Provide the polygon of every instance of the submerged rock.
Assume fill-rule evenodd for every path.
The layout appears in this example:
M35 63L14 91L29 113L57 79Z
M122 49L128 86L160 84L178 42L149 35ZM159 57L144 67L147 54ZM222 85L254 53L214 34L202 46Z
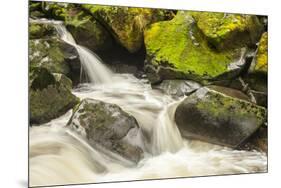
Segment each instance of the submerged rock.
M236 98L241 96L231 91L224 91L220 88L221 93L212 89L204 87L196 91L196 92L189 96L177 107L175 115L175 120L182 135L187 138L197 139L215 144L222 145L234 148L238 146L255 132L266 120L266 109L244 100ZM232 92L231 96L228 95ZM228 90L225 87L224 90Z
M167 94L179 97L190 94L201 87L202 86L198 83L190 80L165 80L160 83L161 84L153 85L151 86L155 89L158 89Z
M141 8L119 7L108 6L90 5L82 5L83 8L88 11L101 23L107 27L118 42L123 46L130 52L134 52L138 51L141 47L143 43L143 31L146 26L157 21L168 19L171 17L170 11L155 9Z
M149 79L154 83L167 79L188 79L200 81L210 79L214 79L222 75L226 77L235 77L244 65L244 61L241 57L245 55L245 49L241 50L240 49L228 51L219 52L211 48L203 35L199 31L193 18L188 12L179 11L176 16L170 21L158 22L151 25L144 31L146 51L147 52L146 63L146 71Z
M138 140L137 135L140 130L137 122L135 118L122 110L119 106L92 99L84 99L79 105L74 112L69 123L69 126L87 138L90 144L94 146L98 144L111 151L118 154L127 159L136 163L143 157L143 152L141 148L129 140Z
M64 114L75 105L78 103L79 99L71 93L69 85L64 83L63 79L56 80L56 79L47 69L43 68L39 68L31 68L29 75L29 83L30 91L29 89L30 107L29 105L30 113L30 121L31 125L45 123Z
M220 50L224 50L228 48L238 47L245 46L254 46L258 41L262 33L263 29L263 25L259 21L258 17L254 15L232 14L225 13L203 12L190 12L194 18L196 22L198 27L206 37L209 43L213 45L216 48Z

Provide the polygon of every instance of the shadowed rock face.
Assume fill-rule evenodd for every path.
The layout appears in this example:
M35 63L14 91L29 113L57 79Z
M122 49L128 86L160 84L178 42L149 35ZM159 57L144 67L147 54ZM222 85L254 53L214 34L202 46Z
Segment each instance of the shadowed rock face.
M97 100L89 99L84 99L79 105L75 111L69 123L70 127L86 137L91 145L94 146L97 144L102 146L111 151L120 155L125 158L130 160L134 162L138 162L143 156L143 152L141 148L135 145L131 144L129 140L133 139L137 139L137 136L139 129L137 122L134 117L128 114L122 110L119 106L112 104L102 102Z
M205 87L198 90L183 101L178 107L175 114L175 120L182 135L182 136L193 139L197 139L216 144L231 147L236 147L255 132L266 120L266 112L265 108L256 105L247 101L232 97L224 93L228 93L221 89L222 93L216 91Z
M79 102L79 99L72 94L71 91L72 84L71 80L66 77L62 79L62 74L58 79L58 75L54 76L48 70L44 68L40 68L36 67L31 69L29 75L29 79L30 91L29 89L30 103L29 107L30 109L30 124L40 124L45 123L64 114L65 113Z

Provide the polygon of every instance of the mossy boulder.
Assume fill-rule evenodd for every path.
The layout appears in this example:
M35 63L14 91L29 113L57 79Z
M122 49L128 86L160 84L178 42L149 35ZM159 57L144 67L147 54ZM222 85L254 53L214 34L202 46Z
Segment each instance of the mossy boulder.
M29 14L30 17L35 19L37 18L41 18L45 16L42 10L42 2L34 1L29 1L29 12L30 16Z
M135 52L139 50L142 46L143 42L143 30L147 25L157 21L168 19L172 16L169 11L143 8L117 7L109 6L89 5L82 5L83 8L93 15L96 19L110 30L115 39L130 52Z
M64 114L78 103L79 99L72 94L70 90L69 86L65 85L65 83L60 81L56 81L55 77L45 68L37 68L31 68L29 75L29 96L30 102L29 106L30 118L30 124L33 125L45 123Z
M51 72L56 73L68 74L70 71L69 67L66 61L65 62L65 57L63 52L61 49L62 41L56 38L51 38L53 39L42 39L30 40L29 47L30 51L29 52L30 66L35 67L43 67L47 69Z
M75 4L67 3L49 2L41 2L42 11L45 15L45 17L54 19L59 20L65 20L68 14L68 10L73 7L75 6Z
M226 92L228 88L220 89L223 93L216 91L211 88L203 87L205 88L201 88L191 95L185 98L176 109L175 118L176 123L182 135L183 136L190 139L196 139L215 144L236 148L248 138L264 124L266 120L266 109L245 100L234 97L235 96L239 96L231 91ZM230 97L229 93L235 94Z
M78 44L86 47L92 50L93 51L98 51L107 50L111 47L113 42L112 38L107 30L97 21L90 15L86 13L82 10L78 8L72 10L72 13L67 16L65 23L67 28L69 32L70 32L77 43Z
M263 106L267 106L267 102L268 82L268 73L267 75L268 69L268 45L267 47L268 34L264 33L261 38L258 47L256 55L253 60L250 68L247 75L244 76L244 80L248 85L256 99L257 103Z
M71 80L66 76L64 74L54 73L53 72L54 79L55 77L56 82L58 82L64 85L67 89L71 90L73 85Z
M224 50L229 48L245 46L251 46L255 45L258 41L261 35L263 30L263 26L260 22L257 16L253 15L233 14L224 13L204 12L191 12L191 13L195 20L197 25L200 30L206 37L210 44L211 44L216 48L220 50Z
M219 52L210 47L204 37L199 31L193 18L188 12L179 11L175 17L170 21L157 22L151 25L144 31L144 37L147 56L146 59L146 71L149 79L153 82L158 82L167 79L189 79L201 81L211 79L215 79L221 75L234 76L240 71L243 66L244 61L238 61L245 52L245 50L238 49L229 51ZM232 66L237 63L243 63L238 66Z
M80 71L81 65L78 52L74 47L68 44L61 40L55 35L53 36L46 36L42 38L29 40L29 65L32 67L43 67L49 70L50 72L63 74L67 76L76 82L79 78Z
M30 22L29 25L29 39L35 39L46 38L51 36L55 36L57 33L54 27L49 24L44 24L40 23Z
M257 53L255 59L255 64L253 70L255 72L259 72L263 73L267 75L268 67L268 34L266 31L262 36L259 42Z
M90 99L83 99L77 107L74 112L68 124L72 129L84 136L93 147L103 147L110 151L123 157L126 159L136 163L143 157L143 150L138 146L134 144L140 142L135 140L139 138L136 136L140 133L140 129L138 124L135 118L122 110L120 107L114 104L106 103L101 101Z

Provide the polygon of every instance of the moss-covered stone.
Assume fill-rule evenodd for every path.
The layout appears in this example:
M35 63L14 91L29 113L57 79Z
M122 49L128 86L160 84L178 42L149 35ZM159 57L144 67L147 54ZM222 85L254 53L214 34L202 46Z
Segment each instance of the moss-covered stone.
M233 14L224 13L204 12L190 12L194 18L196 22L198 27L206 37L209 42L219 50L224 50L228 48L238 47L250 45L254 45L258 41L263 29L263 25L259 21L258 17L253 15Z
M56 81L55 77L45 68L30 68L29 81L30 89L29 88L30 109L30 121L31 125L45 123L64 114L75 105L79 102L79 99L72 94L70 90L69 86L65 85L65 83L60 81Z
M80 9L74 9L76 10L72 10L72 14L69 14L69 15L66 19L65 23L67 28L72 35L76 41L77 43L90 49L94 51L97 51L109 49L112 45L112 39L109 33L103 26L84 11Z
M176 16L176 17L169 21L158 22L151 25L145 31L145 42L147 57L146 59L147 63L147 72L149 77L152 82L156 82L163 79L191 79L196 80L213 79L232 70L231 65L240 56L241 52L240 50L227 51L223 52L218 52L210 47L204 37L199 31L191 15L187 12L179 11ZM159 77L152 78L155 74Z
M143 152L141 148L137 145L138 141L132 142L128 140L124 139L127 135L131 135L130 140L138 139L136 135L138 131L140 131L138 124L134 117L130 115L125 112L118 106L114 104L106 103L101 101L90 99L84 99L75 110L68 124L71 128L85 137L92 146L100 145L111 151L120 155L123 157L136 163L143 157ZM130 134L133 130L134 134L131 134Z
M41 2L42 4L41 3L42 8L42 12L44 13L46 17L61 20L65 20L65 19L68 14L68 9L74 6L75 5L70 3L66 3L48 2Z
M266 31L262 36L259 43L258 48L258 49L255 61L256 61L254 69L254 71L260 72L266 74L267 74L268 68L268 34Z
M89 5L82 5L82 7L94 16L98 20L110 30L118 42L122 45L130 52L134 52L138 51L141 47L143 43L143 30L147 25L157 21L168 19L172 16L169 11L160 10L143 8L115 7L109 6Z
M58 82L64 85L67 89L71 90L72 88L72 82L68 77L63 74L53 73L54 79L55 77L56 82Z
M253 134L259 127L265 123L266 119L266 109L250 102L229 96L229 92L224 92L227 89L221 90L225 93L221 93L209 88L201 88L184 100L178 107L176 111L175 118L177 124L183 136L208 142L231 147L236 147Z
M54 27L48 24L44 24L31 22L29 24L29 38L32 39L36 39L45 38L56 35L56 31Z
M56 38L51 38L53 39L40 39L30 40L29 47L29 54L30 66L33 67L43 67L49 70L50 72L55 73L61 73L66 75L70 73L69 65L66 63L64 54L62 50L61 51L62 43L60 40Z

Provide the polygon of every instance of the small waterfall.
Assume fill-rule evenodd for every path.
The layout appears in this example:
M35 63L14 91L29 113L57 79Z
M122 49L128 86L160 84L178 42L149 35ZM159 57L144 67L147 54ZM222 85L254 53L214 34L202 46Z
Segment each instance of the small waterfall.
M124 181L146 179L169 178L199 176L240 173L263 172L267 171L267 158L266 154L255 151L239 151L228 148L200 142L188 140L182 137L175 123L174 118L175 111L178 105L184 98L179 100L156 90L152 89L150 84L145 80L139 80L132 75L118 74L114 74L105 66L101 62L97 55L86 48L76 44L75 40L62 23L57 21L42 20L37 21L54 25L58 32L62 40L75 47L78 52L82 66L92 83L81 84L71 92L81 99L90 98L118 105L125 111L135 117L139 125L142 132L138 132L139 138L133 141L135 145L139 145L144 151L144 157L136 166L132 166L129 162L114 153L102 148L94 147L88 144L86 139L81 137L66 126L72 113L71 110L66 114L43 125L30 127L30 167L29 169L31 186L41 186L76 183L87 183L113 181ZM130 135L123 139L130 140ZM110 83L105 85L100 84Z
M166 106L165 106L163 111L162 111L158 117L158 123L153 130L153 154L160 154L164 152L172 152L172 153L176 152L182 148L184 144L183 145L183 140L179 131L175 123L174 117L175 111L177 107L180 102L174 102Z
M77 44L72 36L67 30L63 23L59 22L54 22L54 25L62 40L69 44L73 46L77 49L82 66L90 80L91 83L99 84L110 83L112 82L112 78L113 74L102 62L97 55L88 49L84 47Z

